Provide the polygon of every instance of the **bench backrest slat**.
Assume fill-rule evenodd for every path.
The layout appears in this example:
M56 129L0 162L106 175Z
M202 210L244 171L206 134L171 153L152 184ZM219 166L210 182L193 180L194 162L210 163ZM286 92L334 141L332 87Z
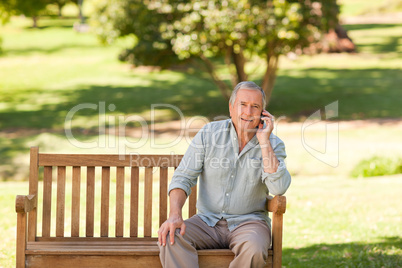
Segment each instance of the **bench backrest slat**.
M87 169L87 174L86 205L86 237L93 237L94 235L94 209L95 199L94 201L95 195L95 167L93 166L88 166Z
M166 221L167 217L167 194L160 194L159 197L159 226L163 224L162 223ZM168 168L166 167L161 167L160 170L160 176L159 189L160 193L167 193L168 189Z
M125 174L124 167L117 167L116 174L116 217L115 215L116 223L115 236L118 237L123 237L124 233L124 178Z
M79 220L80 210L80 201L81 171L81 167L77 166L73 166L72 181L72 198L71 219L71 236L74 237L79 237L79 230L80 224Z
M37 147L32 147L30 151L30 160L29 183L29 194L32 195L37 195L38 193L38 162L39 162L38 158L39 148ZM35 241L36 236L37 220L37 206L29 213L28 218L29 222L34 224L29 224L28 227L28 241L30 242Z
M65 183L66 175L66 167L64 166L59 166L57 169L57 196L56 217L56 237L63 237L64 235L64 228L65 208L65 187L66 181Z
M168 218L168 186L172 173L170 169L176 169L182 159L182 155L95 155L39 154L38 148L31 148L31 155L30 194L40 194L38 209L41 213L38 220L36 214L36 208L29 216L29 223L28 237L33 236L32 240L45 239L83 238L87 239L113 237L118 238L155 239L157 224L156 217L161 225ZM196 194L189 196L189 204L188 215L191 216L196 213L195 205L196 199ZM43 179L43 185L39 190L39 174ZM39 234L35 228L42 228ZM196 187L192 192L197 192Z
M176 167L180 163L182 156L180 155L147 155L145 156L136 154L126 155L120 155L116 154L114 155L92 154L51 154L41 153L38 158L36 155L36 163L40 166L82 166L83 162L87 166L103 166L108 167L112 166L119 167L117 166L131 167L135 166L146 167Z
M102 169L101 190L101 220L100 224L101 232L101 237L108 237L109 231L109 209L110 187L110 167L105 167L105 165Z
M44 169L44 174L43 185L44 189L43 194L42 223L42 236L45 237L50 237L51 212L52 189L52 167L50 166L45 166Z
M151 237L152 233L152 198L153 172L152 174L153 168L151 167L146 167L145 170L144 191L144 237Z
M138 235L138 214L139 202L138 198L139 194L139 168L137 167L132 167L131 170L131 179L130 200L130 237L137 237Z

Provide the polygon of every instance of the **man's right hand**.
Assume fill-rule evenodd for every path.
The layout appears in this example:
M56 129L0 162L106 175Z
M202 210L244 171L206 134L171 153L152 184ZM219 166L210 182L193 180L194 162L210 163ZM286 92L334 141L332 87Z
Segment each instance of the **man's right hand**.
M172 245L174 244L174 238L176 229L180 229L180 234L184 236L185 232L186 226L181 216L177 214L176 214L169 216L169 217L161 226L158 231L158 241L160 245L165 246L166 244L167 235L169 232L171 246Z

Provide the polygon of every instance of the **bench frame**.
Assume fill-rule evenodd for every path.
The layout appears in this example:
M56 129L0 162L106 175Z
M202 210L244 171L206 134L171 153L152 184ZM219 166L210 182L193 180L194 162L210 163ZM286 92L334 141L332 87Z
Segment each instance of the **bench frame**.
M152 237L152 175L154 167L159 167L159 187L160 191L159 202L159 226L167 219L167 211L168 167L177 167L183 155L127 155L123 156L115 154L49 154L39 153L38 147L31 147L30 155L29 194L16 196L17 228L16 267L108 267L112 266L125 267L161 267L159 260L159 250L157 246L157 237ZM286 210L286 196L270 196L267 200L267 210L272 213L272 243L266 267L280 268L282 263L282 243L283 215ZM227 267L235 255L228 249L213 249L209 250L198 250L200 267ZM102 167L101 181L102 185L101 194L100 237L94 237L94 193L95 167ZM72 167L72 186L71 237L65 237L65 191L66 167ZM124 223L124 195L125 167L131 167L130 212L130 237L123 237ZM80 190L82 167L87 167L86 220L86 230L84 238L79 236L80 224ZM113 215L109 214L110 167L116 167L116 198L115 233L113 237L109 233L109 220ZM144 167L144 237L138 237L138 203L140 172L139 167ZM56 236L50 236L52 188L52 167L57 167ZM43 167L43 200L40 205L42 210L42 226L37 222L39 167ZM195 186L189 198L188 212L189 218L196 213L196 196L197 190ZM38 227L42 228L42 236L37 235Z

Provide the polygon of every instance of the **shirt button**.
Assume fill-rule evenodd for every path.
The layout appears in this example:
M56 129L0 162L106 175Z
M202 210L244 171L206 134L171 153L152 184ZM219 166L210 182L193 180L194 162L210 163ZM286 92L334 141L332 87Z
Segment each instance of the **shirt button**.
M226 193L226 196L229 196L229 193Z
M224 209L222 212L223 213L225 213Z
M232 178L235 176L231 175L231 179Z

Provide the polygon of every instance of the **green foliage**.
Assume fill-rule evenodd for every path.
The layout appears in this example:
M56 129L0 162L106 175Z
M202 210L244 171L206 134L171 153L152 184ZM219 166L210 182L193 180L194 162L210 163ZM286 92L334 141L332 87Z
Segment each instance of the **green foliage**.
M115 0L103 0L99 5L94 19L97 26L97 33L103 41L109 43L121 36L134 35L140 40L133 48L123 52L119 59L128 61L137 65L156 65L165 68L187 59L198 58L203 60L209 73L225 97L229 96L231 88L240 81L247 80L252 73L246 71L246 65L255 55L266 61L266 70L263 76L262 86L269 97L274 84L279 56L292 51L301 52L302 48L320 39L322 34L337 24L339 9L335 0L325 1L317 1L275 0L271 1L255 0L214 0L206 1L192 0L183 2L179 0L150 0L146 1L136 0L119 1ZM231 87L227 86L217 74L215 64L208 59L225 56L225 62L231 72Z
M9 11L14 14L18 15L22 14L29 17L34 17L39 16L41 12L45 9L47 4L48 4L52 1L50 0L37 0L33 1L19 0L11 0L13 1L9 1Z
M5 24L9 19L11 14L10 13L11 7L9 2L4 0L0 0L0 25L3 24Z
M134 34L143 42L148 42L148 45L158 51L173 49L180 58L188 58L192 55L198 55L205 52L207 56L216 56L230 48L238 53L242 50L246 50L251 54L257 54L265 57L267 53L284 54L298 47L302 47L320 38L320 34L336 24L339 10L336 1L323 1L307 2L276 0L267 2L267 1L226 0L202 1L194 0L185 2L176 0L157 1L153 0L148 1L130 0L121 1L111 0L103 0L98 3L97 11L94 19L98 27L97 32L102 41L109 43L119 37ZM166 45L170 43L174 46Z
M398 174L402 173L402 158L391 158L375 156L374 157L360 161L357 165L353 170L351 174L354 177L368 177L388 175Z
M166 14L160 13L148 8L147 3L141 0L129 0L125 1L111 0L102 0L97 3L96 7L96 11L93 18L93 24L96 28L96 32L102 43L113 43L118 37L127 36L134 36L138 38L138 41L133 48L123 50L118 58L123 61L127 61L135 65L159 66L165 68L179 62L178 58L173 51L170 41L162 38L162 34L159 30L159 25L171 17L166 18Z
M267 1L228 0L224 1L217 0L213 1L190 1L186 4L172 0L158 8L158 12L169 14L171 10L177 10L183 15L179 19L162 23L160 29L165 39L172 40L174 51L182 58L186 58L203 53L207 56L216 56L229 50L237 54L244 50L251 57L254 53L264 58L268 55L277 54L285 54L297 48L302 47L319 38L321 33L328 28L330 23L335 23L338 13L332 14L333 5L337 6L334 1L329 1L325 4L294 1L285 1L281 0Z

